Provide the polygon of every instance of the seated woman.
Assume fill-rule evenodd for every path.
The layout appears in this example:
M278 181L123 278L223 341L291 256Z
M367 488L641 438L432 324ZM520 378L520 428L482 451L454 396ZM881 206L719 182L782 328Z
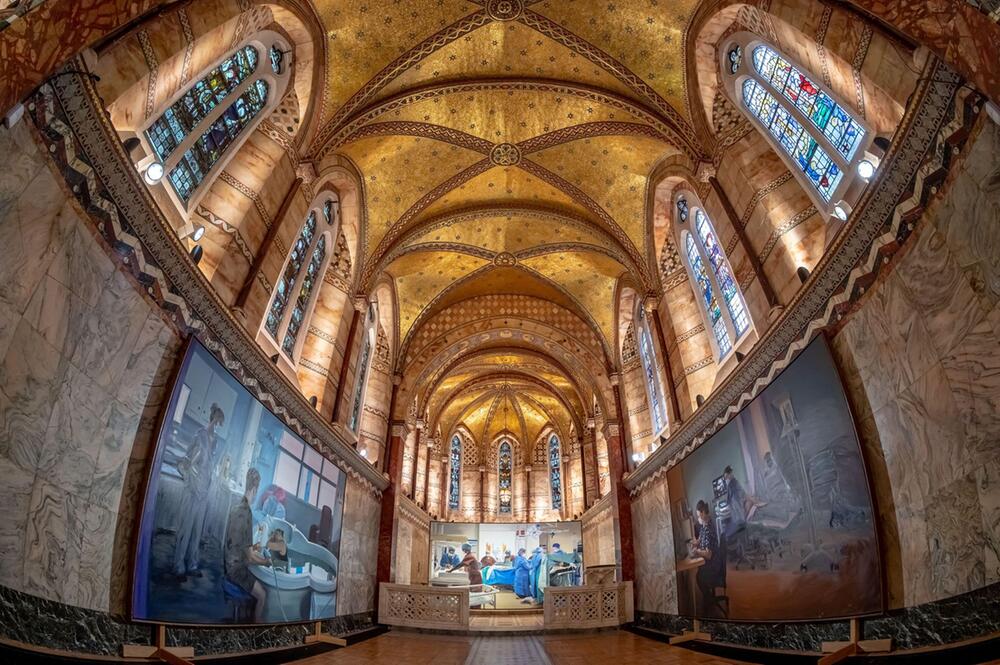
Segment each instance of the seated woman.
M702 612L707 613L715 604L715 587L725 585L725 558L720 546L718 535L707 503L703 500L699 500L696 506L698 522L697 540L691 552L693 556L704 558L705 562L698 570L696 580L702 595Z

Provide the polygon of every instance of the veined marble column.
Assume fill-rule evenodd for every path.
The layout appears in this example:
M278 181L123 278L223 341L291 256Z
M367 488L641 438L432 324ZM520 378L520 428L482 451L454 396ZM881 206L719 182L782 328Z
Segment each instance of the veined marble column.
M635 561L632 528L631 500L622 480L625 473L625 464L619 424L615 422L607 422L603 431L608 442L609 454L609 464L612 484L611 491L614 498L614 503L619 525L619 541L621 568L621 581L630 581L635 579Z
M390 582L392 555L393 526L395 522L396 495L401 481L403 444L406 433L406 426L404 421L393 421L390 425L390 436L388 450L388 472L391 481L382 494L381 513L379 528L379 539L377 561L377 582ZM376 596L375 607L378 608L378 585L376 585Z

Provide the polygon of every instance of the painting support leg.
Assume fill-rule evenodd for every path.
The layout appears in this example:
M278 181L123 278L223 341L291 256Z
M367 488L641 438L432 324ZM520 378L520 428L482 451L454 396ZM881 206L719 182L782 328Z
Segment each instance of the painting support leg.
M693 630L689 631L684 631L681 635L675 636L670 638L669 643L673 645L695 640L704 641L711 641L712 637L710 633L702 632L701 627L700 620L694 618L693 623Z
M347 646L347 643L345 639L341 638L322 632L322 621L316 621L314 625L314 633L305 637L305 644L321 643L339 646Z
M850 641L840 641L822 642L821 649L825 655L819 661L819 665L833 665L855 655L870 653L888 652L892 650L892 638L867 640L861 639L863 634L861 619L854 618L850 619Z
M122 654L123 658L158 659L170 665L194 665L189 659L194 658L194 648L185 646L166 647L165 631L166 625L160 624L154 626L154 646L127 644L122 646Z

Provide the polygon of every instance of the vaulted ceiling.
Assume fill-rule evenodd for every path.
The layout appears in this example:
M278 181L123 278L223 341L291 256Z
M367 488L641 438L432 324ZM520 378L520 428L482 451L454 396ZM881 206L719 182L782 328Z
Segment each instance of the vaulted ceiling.
M613 363L616 288L624 275L637 290L654 290L656 280L647 207L649 176L665 158L696 165L703 152L689 118L683 34L697 0L628 2L507 0L348 3L317 0L328 38L329 77L322 108L323 123L311 150L320 167L335 156L351 160L363 178L366 207L362 245L361 284L366 290L388 275L395 287L401 372L410 375L408 389L436 414L445 429L461 424L486 439L497 425L492 413L505 404L523 420L523 436L535 435L546 422L565 428L587 415L586 393L595 391ZM554 349L520 341L437 376L419 355L421 330L459 303L499 296L519 296L553 303L597 342L584 355L568 350L561 369L542 369ZM570 366L587 367L588 387L573 387ZM525 330L523 313L496 327ZM461 334L453 332L449 344L461 344ZM436 352L433 363L453 360ZM556 325L549 344L560 344Z

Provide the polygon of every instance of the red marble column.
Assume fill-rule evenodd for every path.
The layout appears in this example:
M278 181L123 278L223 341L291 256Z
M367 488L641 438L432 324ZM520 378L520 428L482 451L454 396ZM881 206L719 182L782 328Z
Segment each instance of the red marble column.
M424 470L423 477L423 499L421 506L425 511L430 512L429 489L429 479L431 455L433 447L433 439L429 438L426 445Z
M416 430L414 438L410 493L410 497L415 503L417 496L417 475L422 431L425 423L421 420L416 420Z
M387 469L390 480L388 487L383 492L382 497L377 560L377 583L390 582L392 551L392 546L395 517L396 494L399 487L402 468L402 451L406 432L405 421L392 421L390 425L390 434L387 458L388 462ZM378 587L376 587L376 596L375 607L378 608Z
M619 529L622 581L635 580L635 561L632 526L632 518L629 494L622 481L625 471L624 447L622 443L620 429L617 422L608 422L605 427L605 436L608 442L609 454L609 467L612 483L611 491L614 497L615 510L617 514Z
M628 420L626 416L627 412L623 406L621 380L621 376L618 372L610 375L616 409L620 419L620 430L619 443L622 447L621 453L623 462L623 474L632 470L632 463L628 455L628 450L631 449L631 440L629 436L628 430L624 425ZM607 438L609 450L609 460L610 460L612 441ZM614 481L616 477L612 471L612 481Z

